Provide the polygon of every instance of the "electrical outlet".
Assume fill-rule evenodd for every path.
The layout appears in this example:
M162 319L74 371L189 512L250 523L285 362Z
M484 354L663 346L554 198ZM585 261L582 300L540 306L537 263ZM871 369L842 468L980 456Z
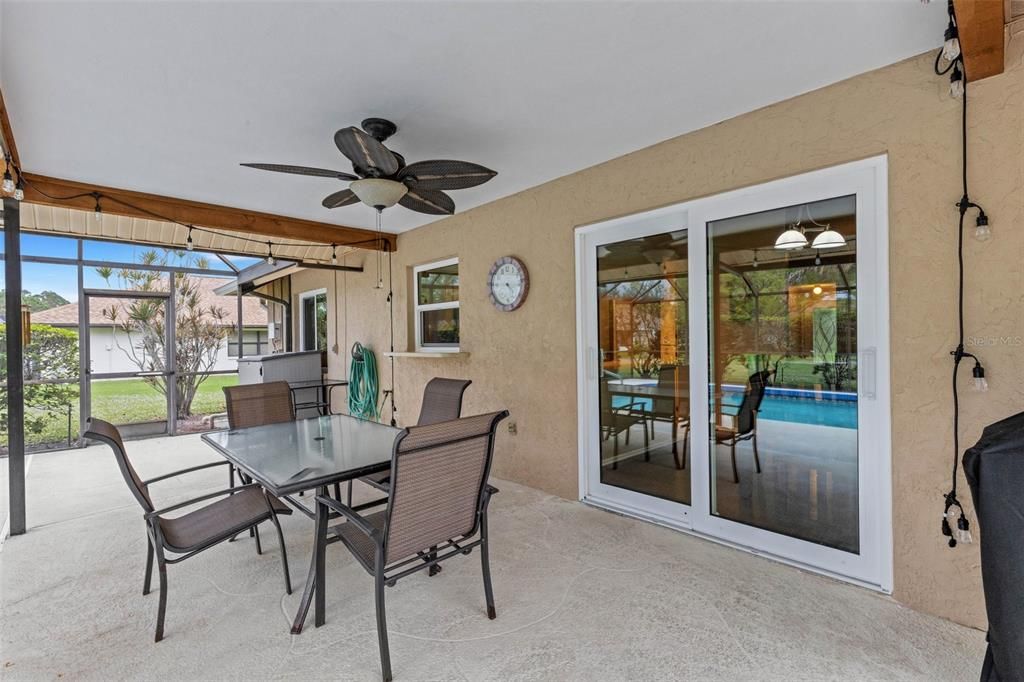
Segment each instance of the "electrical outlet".
M512 435L516 435L517 433L517 423L513 421L508 423L508 432Z

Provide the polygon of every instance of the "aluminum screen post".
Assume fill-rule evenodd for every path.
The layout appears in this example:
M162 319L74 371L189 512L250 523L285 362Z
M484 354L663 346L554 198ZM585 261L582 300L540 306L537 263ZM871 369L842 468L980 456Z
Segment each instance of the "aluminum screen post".
M26 529L24 409L24 387L21 302L22 280L20 240L20 202L6 196L3 200L5 254L7 383L8 401L8 416L9 527L11 536L25 533Z

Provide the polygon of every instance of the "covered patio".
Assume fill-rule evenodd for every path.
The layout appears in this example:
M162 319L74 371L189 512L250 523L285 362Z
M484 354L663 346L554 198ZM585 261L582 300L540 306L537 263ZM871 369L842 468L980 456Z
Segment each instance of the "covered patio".
M483 616L483 594L477 562L449 562L437 577L422 573L388 591L393 663L406 679L506 680L511 679L697 679L704 680L885 679L959 680L972 678L984 649L984 633L902 607L886 597L654 525L583 506L512 482L491 479L501 491L492 501L492 562L499 619L490 622ZM8 679L144 679L168 675L182 679L379 679L370 579L346 551L328 553L327 624L293 635L288 634L312 550L308 521L300 515L282 518L295 587L292 597L281 594L277 541L267 538L258 557L249 537L205 553L170 572L168 634L158 646L149 641L158 595L141 596L146 548L138 507L121 480L108 448L94 445L83 450L32 456L28 473L28 501L34 530L2 548L0 568L2 667ZM194 435L130 442L129 449L144 477L214 459L213 452ZM219 470L160 490L161 505L224 485Z

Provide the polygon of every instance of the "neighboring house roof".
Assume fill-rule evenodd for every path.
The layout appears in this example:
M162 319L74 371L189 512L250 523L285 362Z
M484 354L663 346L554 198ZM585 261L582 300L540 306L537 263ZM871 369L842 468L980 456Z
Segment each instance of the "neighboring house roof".
M223 310L225 314L223 321L225 326L234 326L237 321L237 298L233 295L225 296L217 295L214 290L234 280L225 278L195 277L191 280L197 283L201 308L208 309L215 306ZM78 303L74 302L31 314L32 323L60 326L78 326ZM106 325L112 323L103 311L115 306L123 310L127 300L113 297L91 297L89 325ZM265 326L267 322L267 310L261 301L253 297L243 297L243 326Z

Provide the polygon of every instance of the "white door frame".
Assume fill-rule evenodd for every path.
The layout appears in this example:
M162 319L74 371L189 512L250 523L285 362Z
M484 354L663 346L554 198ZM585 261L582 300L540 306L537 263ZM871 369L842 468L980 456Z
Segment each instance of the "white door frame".
M631 216L580 227L576 229L579 496L580 500L708 537L789 563L888 593L892 592L891 414L890 410L887 157L883 155L795 176ZM855 555L710 515L708 479L709 407L706 400L691 399L691 507L599 483L599 410L596 383L600 369L593 333L597 329L596 244L688 228L689 273L707 273L706 222L850 194L856 194L858 287L858 425L860 554ZM689 282L690 355L706 361L690 363L690 387L708 387L707 285L705 276L690 276Z
M326 288L321 287L316 289L306 291L299 293L299 348L305 350L305 320L304 301L309 298L314 298L314 334L316 331L315 308L316 308L315 299L317 296L322 294L326 296L328 292ZM328 323L328 329L331 327ZM316 349L319 350L326 350L324 349Z

